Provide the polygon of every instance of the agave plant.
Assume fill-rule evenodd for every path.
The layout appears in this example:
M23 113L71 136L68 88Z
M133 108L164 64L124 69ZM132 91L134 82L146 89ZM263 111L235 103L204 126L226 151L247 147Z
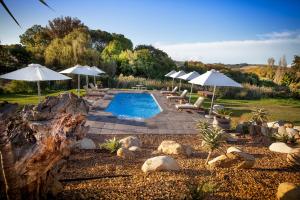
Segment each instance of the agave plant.
M263 123L268 121L268 117L269 115L267 111L263 108L256 108L252 113L251 120L255 122L258 125L262 125Z
M113 139L109 139L107 140L102 144L100 144L100 148L102 149L106 149L107 150L111 152L109 153L116 153L119 148L121 148L122 145L119 140L118 140L114 137Z
M229 118L232 114L232 112L231 112L227 109L223 108L225 109L220 109L216 111L217 115L222 118L225 119L225 118Z
M224 133L222 129L213 128L208 122L204 121L199 121L197 124L197 128L199 132L200 137L204 142L205 146L208 150L208 156L207 156L205 164L207 164L213 151L220 149L225 140Z

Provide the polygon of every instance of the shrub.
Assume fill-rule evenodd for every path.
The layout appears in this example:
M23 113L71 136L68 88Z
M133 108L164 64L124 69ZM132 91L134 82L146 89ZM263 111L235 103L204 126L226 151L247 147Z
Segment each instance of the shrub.
M188 187L189 189L189 198L187 198L185 199L200 200L205 199L207 196L208 195L216 191L216 185L210 182L205 182L198 185L192 185Z
M100 148L102 149L106 149L107 150L111 152L109 153L116 153L117 151L122 145L119 141L120 140L118 140L114 137L113 139L109 139L104 142L106 143L100 144Z
M36 83L34 82L30 82L22 81L12 80L3 87L5 88L3 88L6 93L26 93L30 94L36 92L37 88Z
M213 151L221 148L221 147L225 140L223 130L215 128L212 127L208 122L204 121L199 121L197 124L197 128L199 132L200 137L203 141L205 145L205 146L208 150L208 155L205 164L207 164Z
M263 108L256 108L252 113L251 120L257 124L257 125L261 125L266 122L268 121L268 117L269 115L267 111Z

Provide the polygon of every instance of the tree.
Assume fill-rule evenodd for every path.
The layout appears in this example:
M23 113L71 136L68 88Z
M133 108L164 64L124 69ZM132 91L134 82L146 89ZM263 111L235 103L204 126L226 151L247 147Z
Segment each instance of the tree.
M91 40L90 36L86 30L87 29L77 29L65 36L63 39L59 38L54 39L47 48L45 52L45 60L47 65L50 65L60 69L63 67L72 66L76 64L80 64L85 65L85 64L94 65L99 65L100 61L100 56L98 52L91 48Z
M62 38L72 32L73 30L83 28L87 28L79 19L66 16L68 17L62 17L53 19L53 20L48 22L48 26L46 26L46 28L47 32L51 39L60 38Z
M120 41L116 40L113 40L104 48L101 54L102 59L106 62L110 62L114 61L115 62L117 61L120 54L123 50L125 50L122 45Z
M266 62L268 62L268 66L273 67L275 63L275 59L272 57L267 59L269 60Z
M285 55L284 55L280 58L279 62L279 66L282 67L287 67L287 63Z
M99 30L89 30L90 36L91 36L92 44L92 48L96 49L98 51L102 52L105 47L112 39L113 38L111 34L105 31Z
M291 67L293 71L294 70L296 72L300 72L300 56L296 55L295 54L293 62Z
M33 26L26 30L24 34L20 35L20 41L26 48L26 50L30 52L33 56L33 62L44 64L44 52L48 45L50 44L51 40L45 28L39 25L33 25Z

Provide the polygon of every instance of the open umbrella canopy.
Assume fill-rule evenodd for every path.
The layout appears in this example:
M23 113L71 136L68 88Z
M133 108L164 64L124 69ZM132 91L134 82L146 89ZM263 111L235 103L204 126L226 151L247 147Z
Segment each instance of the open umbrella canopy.
M179 79L180 79L184 80L189 81L201 75L197 72L195 71L194 71L192 72L191 72L179 77ZM189 104L191 100L191 98L193 88L193 84L192 83L191 87L189 99Z
M179 71L170 75L169 77L174 78L179 78L181 76L185 75L186 73L182 70Z
M195 71L188 73L177 78L182 79L188 81L189 81L201 75L197 72Z
M169 77L173 78L172 85L172 90L174 85L174 80L175 78L179 78L181 76L185 75L186 73L182 70L179 71L170 75ZM179 90L180 92L181 86L181 80L180 78Z
M98 73L94 70L92 69L88 66L75 65L75 66L59 72L59 73L63 73L67 74L72 73L70 74L86 75L95 76L93 75L97 75L100 73Z
M213 108L215 92L217 86L220 87L242 87L242 85L233 80L222 73L213 69L212 69L194 79L190 80L189 83L205 86L212 86L214 87L213 92L210 111L208 116L207 117L211 118L211 113Z
M39 102L40 100L41 92L40 85L40 81L60 80L64 80L71 79L71 78L66 76L47 68L46 67L39 64L29 64L28 67L23 68L6 74L0 76L0 78L14 80L31 81L35 81L37 82L38 90Z
M169 77L173 74L177 72L174 70L173 70L171 71L165 75L165 77Z
M213 69L189 81L189 83L205 86L217 86L234 87L242 87L241 84L240 84L228 77L222 73Z
M106 73L104 71L95 66L91 67L91 69L97 72L99 73L97 74L101 74Z
M71 79L71 78L54 71L39 64L29 64L28 67L23 68L6 74L0 76L0 78L13 80L32 81L41 81L60 80L64 80Z

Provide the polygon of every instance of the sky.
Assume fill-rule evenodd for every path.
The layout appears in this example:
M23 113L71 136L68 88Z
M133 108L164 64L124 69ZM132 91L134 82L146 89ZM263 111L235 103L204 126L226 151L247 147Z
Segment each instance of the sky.
M232 64L241 63L264 64L269 57L274 57L277 63L281 56L285 55L289 64L291 63L294 55L300 55L300 0L83 0L45 0L55 11L44 6L37 0L3 0L12 11L22 27L18 27L5 11L3 7L0 7L0 38L1 44L19 43L19 36L34 24L47 25L48 21L56 17L65 16L76 17L91 29L98 29L123 34L132 41L134 45L145 44L150 44L166 52L175 60L198 60L208 63L219 63Z

